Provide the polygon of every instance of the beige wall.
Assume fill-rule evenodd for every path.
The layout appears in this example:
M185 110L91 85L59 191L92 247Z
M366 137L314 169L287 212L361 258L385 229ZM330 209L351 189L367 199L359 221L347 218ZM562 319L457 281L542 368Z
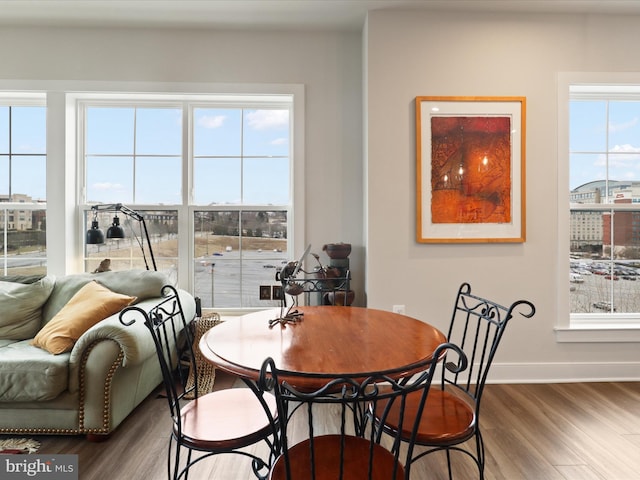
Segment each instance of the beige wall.
M640 71L640 58L636 52L640 37L640 17L463 14L377 11L371 14L363 34L331 32L247 32L191 30L0 28L0 80L62 80L305 84L306 103L305 240L319 250L324 243L342 241L353 243L351 261L359 303L388 310L395 304L405 304L407 313L444 328L448 322L453 296L461 281L470 281L476 292L506 303L522 297L532 300L539 310L534 320L516 320L507 336L493 375L495 379L520 380L639 377L640 351L637 343L557 343L554 328L560 315L559 292L565 293L565 257L558 246L557 191L557 72L578 71ZM415 149L414 98L419 95L522 95L527 97L527 242L519 245L422 245L415 242Z
M568 289L566 278L567 259L558 242L558 202L565 203L568 198L558 193L558 95L557 80L559 72L640 71L640 58L636 52L640 37L640 17L468 14L372 11L367 22L364 50L367 56L365 114L368 124L364 139L367 156L366 195L367 294L370 307L389 309L395 304L405 304L407 313L445 328L448 322L455 292L462 281L469 281L476 293L507 303L523 297L534 302L539 312L532 320L516 319L507 333L494 370L494 379L531 381L549 379L640 378L640 350L637 343L557 343L554 327L566 308L564 296ZM414 98L423 95L462 96L527 96L527 241L523 244L418 244L415 240L415 137Z

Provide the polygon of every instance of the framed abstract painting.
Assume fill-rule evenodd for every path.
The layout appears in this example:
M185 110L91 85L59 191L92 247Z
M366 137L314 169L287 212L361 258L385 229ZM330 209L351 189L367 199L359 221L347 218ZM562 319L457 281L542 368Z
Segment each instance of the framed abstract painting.
M417 241L423 243L523 243L526 237L525 206L525 135L526 97L447 97L421 96L416 98L417 214Z

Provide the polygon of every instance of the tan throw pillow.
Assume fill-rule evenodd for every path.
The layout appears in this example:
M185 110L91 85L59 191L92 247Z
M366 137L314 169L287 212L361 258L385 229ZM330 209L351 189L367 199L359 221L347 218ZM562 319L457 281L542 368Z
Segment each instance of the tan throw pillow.
M58 354L70 351L80 336L91 327L102 320L116 313L136 300L137 298L113 292L95 281L91 281L82 287L69 301L38 333L32 341L31 344L46 350L53 354Z

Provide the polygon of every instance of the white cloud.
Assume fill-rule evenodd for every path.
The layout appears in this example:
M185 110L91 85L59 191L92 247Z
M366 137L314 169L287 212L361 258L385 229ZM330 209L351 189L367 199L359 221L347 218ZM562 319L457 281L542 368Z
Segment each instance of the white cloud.
M47 150L41 146L36 146L29 144L22 144L18 146L17 145L16 151L20 153L32 153L41 154L43 153Z
M287 144L288 140L285 138L281 138L283 137L275 139L269 143L271 143L273 145L282 145Z
M249 126L258 130L276 127L288 126L289 114L288 110L257 110L248 114L247 113L247 118Z
M627 122L618 124L610 123L609 126L609 131L613 133L614 132L618 132L626 130L633 127L638 124L638 119L637 117Z
M636 147L632 145L628 144L625 144L621 145L616 145L609 150L613 153L636 153L640 152L640 147Z
M92 185L93 189L100 191L120 191L124 190L124 185L118 183L104 182L100 182Z
M630 168L632 165L635 169L635 165L640 159L640 147L635 147L629 144L625 144L621 145L615 145L610 150L611 155L608 156L608 164L609 168L621 167ZM593 166L602 167L607 166L607 155L599 154ZM618 154L625 154L623 155L616 155Z
M198 125L199 125L205 128L212 129L218 128L222 126L226 120L226 116L222 115L215 116L203 116L198 119Z

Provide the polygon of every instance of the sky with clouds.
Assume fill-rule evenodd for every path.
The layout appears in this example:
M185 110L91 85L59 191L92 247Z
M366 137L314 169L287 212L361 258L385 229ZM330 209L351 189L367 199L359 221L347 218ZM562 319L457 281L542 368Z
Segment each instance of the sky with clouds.
M252 110L195 108L194 113L194 202L201 205L249 203L264 204L288 202L289 146L289 118L287 110ZM181 134L182 112L173 108L141 108L134 114L131 108L94 108L89 111L87 145L88 160L87 189L89 202L181 204L181 169L182 139ZM570 189L607 177L612 180L640 181L640 102L624 101L572 101L570 109L572 132L570 139ZM10 179L12 193L24 193L38 199L46 199L45 153L46 149L46 107L13 107L11 117L11 129L13 136L9 138L9 107L0 107L0 195L8 195ZM17 155L9 168L8 149ZM238 159L244 155L247 169L242 170ZM133 152L139 157L133 170Z
M182 110L175 108L125 108L95 107L88 110L86 143L87 161L87 199L89 203L182 204ZM195 108L193 112L194 203L199 205L220 204L288 204L289 158L289 110L255 109L251 110ZM0 195L25 194L40 200L46 200L46 107L11 107L0 107ZM13 153L13 160L9 161L9 152Z
M287 110L251 110L195 108L193 112L194 203L199 205L248 203L253 204L269 204L288 203L288 189L281 186L288 184L289 166L289 119ZM182 112L178 109L138 109L134 121L133 109L91 108L88 113L87 162L87 197L90 202L112 203L119 201L124 203L181 204ZM135 170L132 159L134 150L136 155Z
M571 133L570 140L570 188L573 189L590 181L606 179L624 181L640 181L640 102L630 101L613 101L608 104L604 101L572 101L570 108Z

